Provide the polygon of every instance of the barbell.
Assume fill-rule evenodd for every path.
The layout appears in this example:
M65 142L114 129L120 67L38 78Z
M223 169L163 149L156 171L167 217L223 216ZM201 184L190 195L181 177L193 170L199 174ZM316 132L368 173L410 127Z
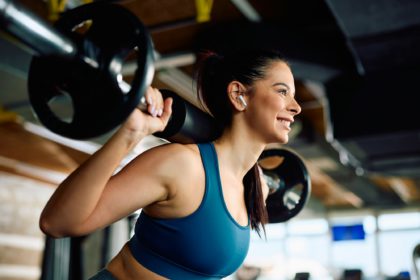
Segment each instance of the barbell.
M117 4L98 2L82 5L65 12L56 23L54 27L10 0L0 0L0 19L3 29L31 48L36 53L31 62L28 75L28 86L29 100L34 111L40 122L51 131L69 138L78 139L86 139L101 135L121 124L140 103L146 89L151 84L154 73L154 64L153 45L147 30L139 19L128 10ZM74 113L71 119L63 119L53 112L49 104L55 97L66 96L71 98ZM137 68L130 83L123 80L122 70L128 60L137 62Z
M35 113L42 124L55 133L74 139L83 139L95 137L105 133L120 125L142 101L145 90L151 84L154 73L154 56L153 44L147 30L138 18L120 5L104 2L96 2L79 6L64 13L53 27L27 10L15 4L10 0L0 0L0 22L3 29L31 48L36 54L31 61L28 77L28 85L29 99ZM285 149L269 149L264 151L259 160L266 181L270 191L267 201L267 207L270 223L284 222L299 214L308 201L311 189L309 174L303 161L296 153ZM214 140L221 133L221 129L211 117L170 90L161 89L164 98L173 97L173 113L164 131L154 135L178 143L194 143ZM61 119L51 109L48 102L61 95L70 95L73 104L74 114L71 120ZM122 71L125 63L136 59L137 69L129 83L123 79Z

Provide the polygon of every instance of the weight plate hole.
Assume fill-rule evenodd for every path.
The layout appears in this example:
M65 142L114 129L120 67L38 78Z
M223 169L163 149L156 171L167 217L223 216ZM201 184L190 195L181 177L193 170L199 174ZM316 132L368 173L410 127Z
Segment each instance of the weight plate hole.
M114 59L113 64L114 64L113 68L115 67L114 71L117 72L117 78L118 84L122 92L125 94L129 93L133 79L138 67L137 63L139 55L136 47L129 50L122 58Z
M73 121L74 113L72 98L70 96L67 92L63 90L58 88L57 91L59 94L55 96L51 99L48 101L48 105L53 114L59 119L63 122L67 123L71 123Z

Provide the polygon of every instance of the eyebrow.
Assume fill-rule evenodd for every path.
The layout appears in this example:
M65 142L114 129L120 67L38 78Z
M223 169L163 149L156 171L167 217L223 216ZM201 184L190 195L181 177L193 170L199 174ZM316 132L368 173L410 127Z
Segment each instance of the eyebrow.
M272 84L272 86L276 86L280 85L285 86L289 91L290 89L290 87L285 83L281 82L277 82L277 83Z

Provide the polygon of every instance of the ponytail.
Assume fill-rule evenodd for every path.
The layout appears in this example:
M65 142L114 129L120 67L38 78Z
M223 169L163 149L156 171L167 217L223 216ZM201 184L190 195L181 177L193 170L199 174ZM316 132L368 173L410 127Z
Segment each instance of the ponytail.
M251 228L255 230L260 237L261 235L261 229L263 230L265 235L265 229L264 225L268 222L268 214L265 205L261 184L260 176L260 172L256 163L252 168L248 171L243 180L245 191L244 196L247 210L250 216L250 222Z
M227 89L227 85L230 81L230 79L225 68L225 64L224 57L213 52L209 51L201 53L195 74L195 78L197 94L202 106L209 111L210 114L217 120L218 124L224 127L228 126L231 122L232 118L232 114L226 113L231 111L227 94L223 94Z

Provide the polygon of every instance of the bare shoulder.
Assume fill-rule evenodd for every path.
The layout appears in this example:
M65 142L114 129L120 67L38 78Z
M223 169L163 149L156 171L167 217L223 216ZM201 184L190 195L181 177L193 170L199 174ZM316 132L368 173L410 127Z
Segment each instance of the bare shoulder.
M183 217L194 211L199 205L203 197L205 188L204 183L205 174L201 159L200 152L196 144L180 144L172 143L156 147L147 152L153 153L153 158L160 157L160 162L159 171L154 170L153 172L158 172L157 176L162 179L162 182L165 186L168 194L166 198L143 209L150 215L163 218Z
M150 149L144 152L141 156L148 160L157 161L159 166L163 166L175 164L183 164L190 165L194 161L198 159L198 161L200 156L198 148L195 144L186 144L172 143L168 143Z
M196 144L188 144L168 143L150 149L140 154L134 162L134 166L141 167L142 171L146 171L148 175L156 175L162 179L163 179L163 183L171 184L180 177L188 175L189 176L193 176L202 167L200 153Z

